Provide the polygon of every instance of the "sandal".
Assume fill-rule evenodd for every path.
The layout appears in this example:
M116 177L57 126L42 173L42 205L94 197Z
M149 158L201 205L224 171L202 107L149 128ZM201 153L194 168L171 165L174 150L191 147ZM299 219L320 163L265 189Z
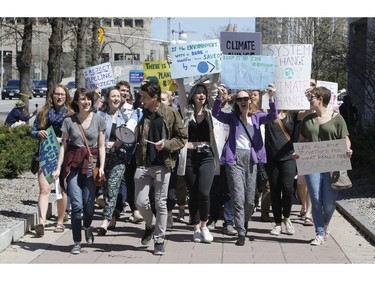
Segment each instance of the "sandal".
M303 223L304 226L313 226L314 225L312 219L308 217L306 217Z
M103 236L106 235L107 231L107 229L103 227L99 227L98 229L99 235Z
M64 232L65 228L65 226L61 224L57 224L54 230L55 233L59 233Z
M37 235L41 237L44 235L44 225L42 224L38 224L34 226L34 229Z

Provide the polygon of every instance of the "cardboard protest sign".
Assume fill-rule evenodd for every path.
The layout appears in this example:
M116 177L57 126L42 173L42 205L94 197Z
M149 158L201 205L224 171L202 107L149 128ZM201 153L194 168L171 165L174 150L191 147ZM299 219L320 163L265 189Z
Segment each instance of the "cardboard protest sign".
M222 65L221 80L229 89L266 89L269 83L273 83L275 75L275 58L271 56L229 55L223 55L222 60Z
M57 167L57 163L60 146L55 133L51 126L47 129L48 137L41 141L39 151L40 163L40 167L48 183L50 184L53 182L52 173Z
M318 80L316 84L317 87L321 87L321 86L325 87L331 91L331 99L328 105L328 108L331 110L338 107L337 101L338 93L338 83L333 82L323 81Z
M261 55L261 33L259 32L249 33L251 32L220 32L220 40L221 50L224 55Z
M111 64L109 63L105 63L103 64L102 64L87 68L83 70L84 77L85 79L86 87L89 91L93 91L98 87L102 88L103 89L115 86L116 84L116 80L113 75L112 70Z
M225 143L228 137L229 133L229 125L222 123L212 116L213 125L214 129L213 130L216 143L219 155L219 159L220 159L223 149Z
M160 86L162 91L176 91L176 85L171 77L170 67L166 60L161 60L163 61L146 61L143 63L144 75L144 79L151 81L157 82Z
M221 53L219 40L215 39L216 40L199 41L194 43L170 45L168 48L172 63L170 66L173 79L190 77L208 74L221 73Z
M312 44L280 44L276 45L262 45L262 55L275 56L275 84L276 90L275 99L278 109L292 110L305 109L309 109L310 105L305 96L305 91L310 85L312 53ZM262 108L266 108L268 105L262 103Z
M295 154L301 157L297 160L296 160L298 175L303 175L315 173L321 173L334 171L347 170L352 170L350 159L346 154L347 148L345 139L336 140L315 142L307 142L293 143Z

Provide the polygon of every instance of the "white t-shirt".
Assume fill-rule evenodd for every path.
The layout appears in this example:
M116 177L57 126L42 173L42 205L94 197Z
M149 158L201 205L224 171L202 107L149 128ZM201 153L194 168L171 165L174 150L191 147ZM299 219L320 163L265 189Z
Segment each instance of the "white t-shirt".
M251 142L243 126L240 122L236 137L236 147L240 149L246 149L250 150L252 145L251 146ZM247 119L247 123L246 127L252 139L253 138L254 132L253 124L250 116Z

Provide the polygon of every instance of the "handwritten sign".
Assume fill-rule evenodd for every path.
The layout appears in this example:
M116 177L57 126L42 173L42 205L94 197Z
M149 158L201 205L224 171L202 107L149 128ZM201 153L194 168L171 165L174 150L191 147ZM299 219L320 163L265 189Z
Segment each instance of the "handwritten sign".
M60 146L54 131L52 127L51 126L46 130L48 134L48 137L42 141L41 140L40 146L40 150L39 154L40 158L40 166L45 177L48 183L50 184L53 182L52 173L56 168L57 167L58 153L59 155Z
M293 144L295 153L301 157L297 160L296 160L298 175L303 175L315 173L320 173L343 170L352 170L350 159L346 154L347 148L345 139L341 139L337 140L314 142L307 142L295 143Z
M335 108L337 108L338 104L337 105L338 89L338 83L333 82L323 81L318 80L316 84L317 87L321 87L321 86L325 87L331 91L331 97L330 101L328 105L328 108L331 110Z
M295 109L309 109L310 105L305 96L305 90L310 86L312 53L312 45L308 44L280 44L276 45L262 45L262 55L275 56L275 84L276 90L275 98L278 109L292 110ZM263 106L267 106L266 104L262 104L262 108Z
M224 55L261 55L261 33L259 32L252 33L248 32L220 32L220 36L221 50Z
M269 83L273 83L275 74L275 58L271 56L252 56L248 55L244 56L238 55L223 55L222 60L222 65L221 80L229 89L266 89Z
M166 60L161 60L163 61L147 61L143 63L144 75L145 79L157 82L160 86L162 91L175 91L177 87L176 86L176 85L171 77L170 67Z
M110 63L106 63L102 64L87 68L83 70L86 86L89 91L93 91L98 87L102 88L103 89L111 87L116 85L116 80L113 75L112 68Z
M194 43L170 45L168 48L172 61L171 68L172 79L183 78L208 74L221 73L221 56L220 43L218 39L214 40L200 41Z
M225 143L228 137L229 133L229 125L223 123L219 121L214 117L212 115L213 125L214 129L213 130L214 135L218 151L219 156L219 160L220 159L223 149Z

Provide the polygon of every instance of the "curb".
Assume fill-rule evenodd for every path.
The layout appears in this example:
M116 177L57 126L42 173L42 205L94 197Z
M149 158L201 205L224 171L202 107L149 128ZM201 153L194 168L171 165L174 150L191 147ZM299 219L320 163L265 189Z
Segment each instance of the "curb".
M13 243L17 242L28 232L34 229L34 227L36 224L38 216L38 213L34 213L29 215L28 215L26 219L19 220L13 224L10 228L0 232L0 253L6 249ZM57 215L57 206L56 201L52 201L54 202L49 202L48 207L46 218L47 220L53 216Z
M372 243L375 243L375 229L367 223L366 217L362 214L361 214L357 208L344 200L341 200L336 202L336 209L350 222L354 225L361 231L364 236L370 239Z

